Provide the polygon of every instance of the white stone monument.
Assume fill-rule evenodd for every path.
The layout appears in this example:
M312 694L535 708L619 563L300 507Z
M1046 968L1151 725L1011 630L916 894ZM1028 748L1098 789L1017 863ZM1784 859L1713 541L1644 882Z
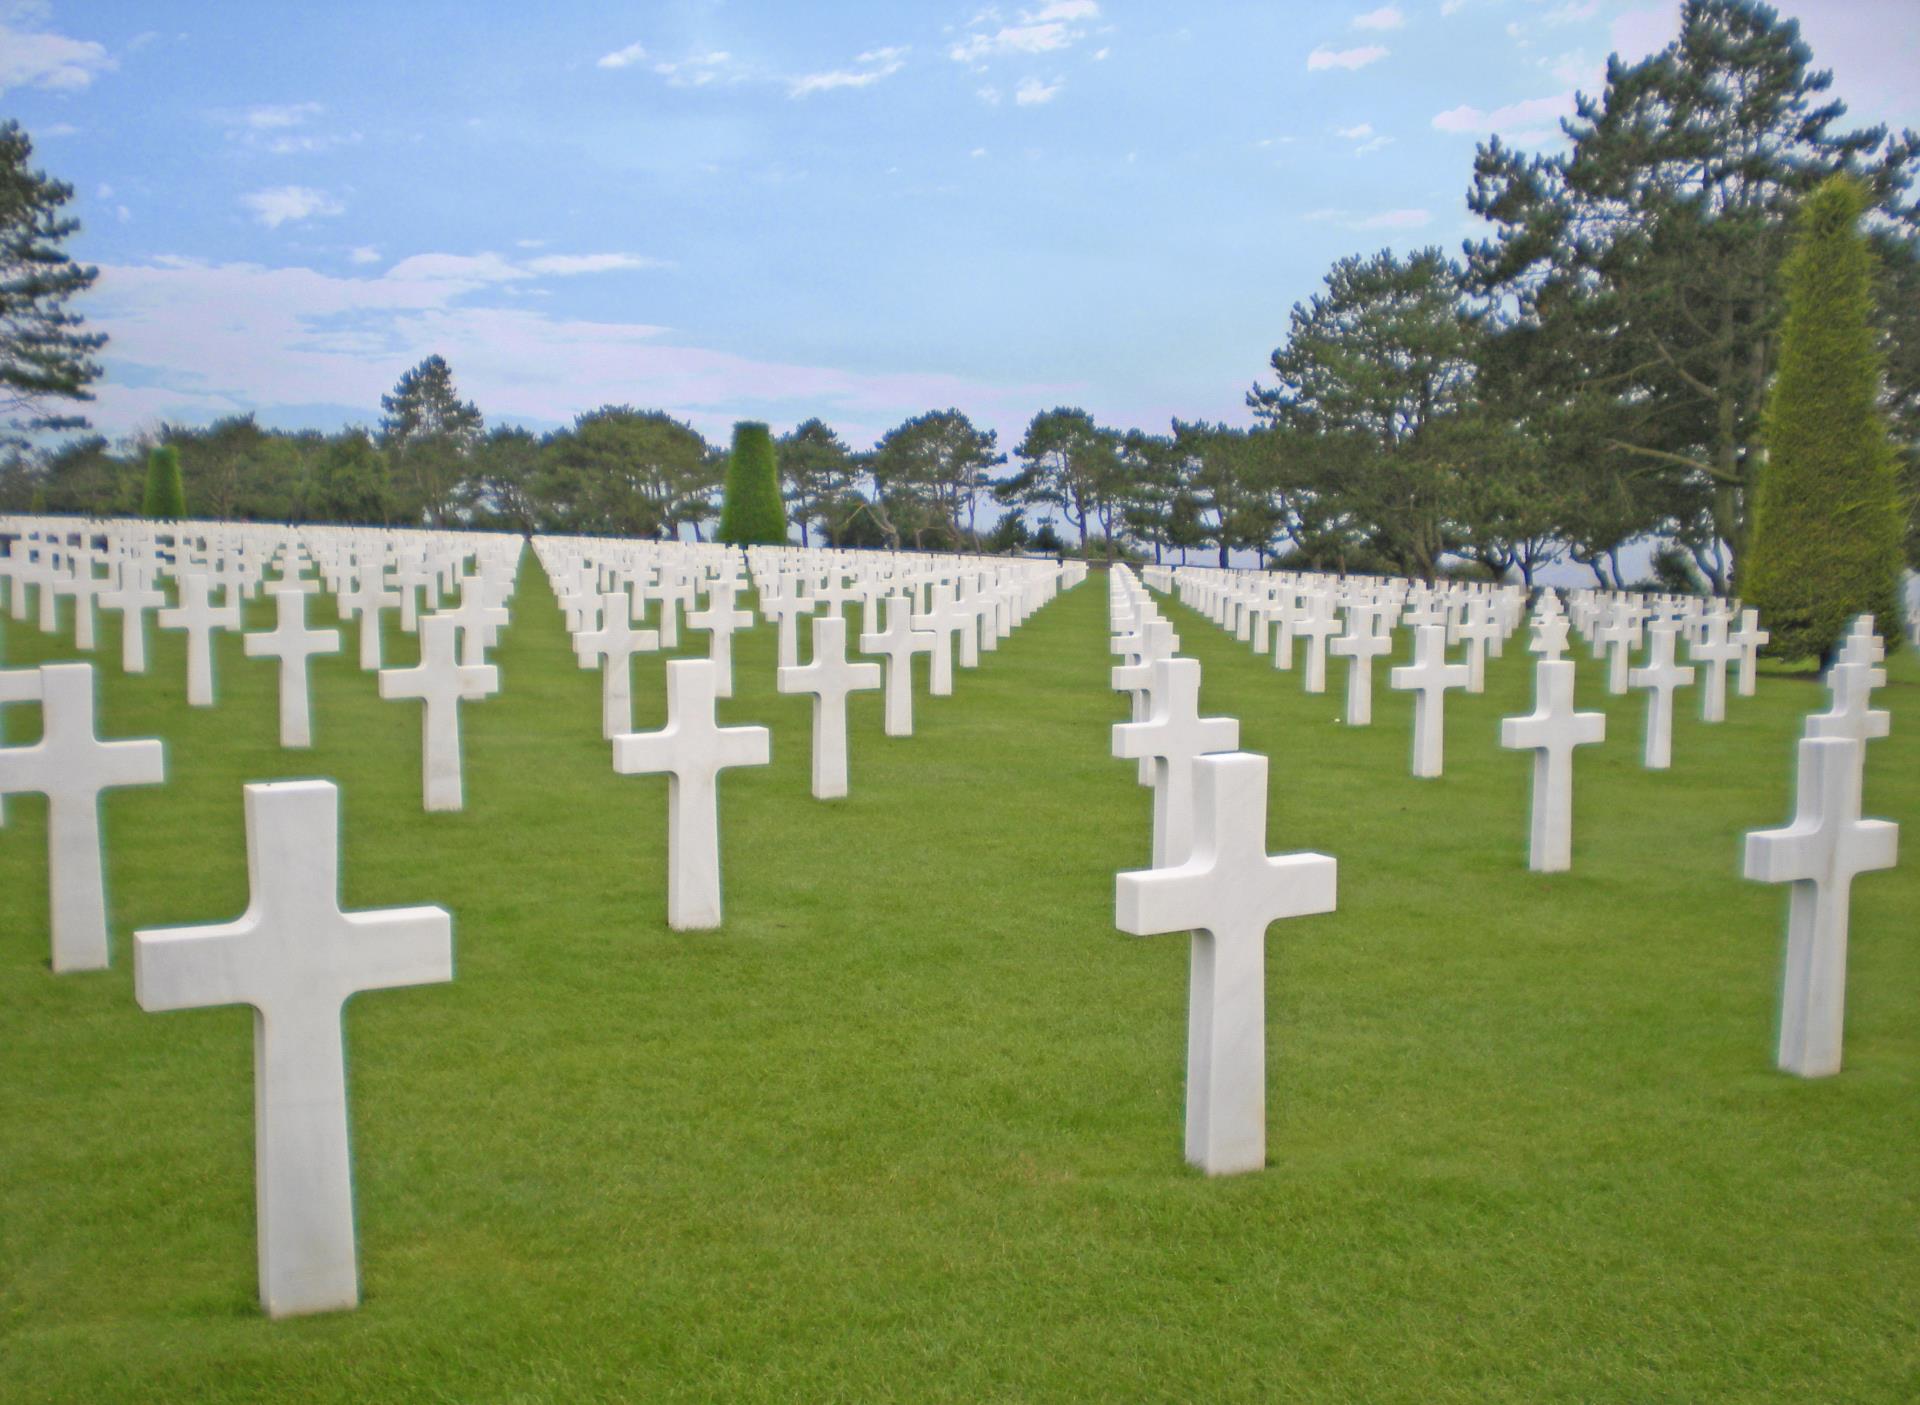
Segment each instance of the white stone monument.
M1882 820L1861 819L1860 758L1865 742L1843 737L1809 737L1798 742L1795 816L1788 827L1746 835L1744 876L1763 882L1792 882L1777 1062L1782 1069L1806 1078L1832 1075L1841 1068L1851 881L1858 873L1893 868L1897 858L1898 826Z
M159 610L157 621L162 628L184 630L187 637L187 701L190 706L207 707L215 704L213 632L217 629L238 630L242 627L239 602L231 599L217 607L212 604L209 578L203 574L191 572L182 577L180 583L180 603L176 608Z
M770 734L764 726L719 727L715 715L717 684L715 665L709 660L679 660L667 664L668 722L657 732L622 735L613 739L613 769L620 774L668 774L668 910L670 926L678 931L717 928L723 920L716 779L723 768L770 764Z
M419 620L421 661L413 668L383 669L378 675L380 697L389 700L419 699L423 704L423 806L426 811L460 811L463 807L462 753L458 703L483 699L499 689L498 667L491 665L462 665L456 660L455 619L446 615L430 615Z
M1649 690L1643 764L1649 769L1666 769L1670 767L1675 688L1693 683L1694 669L1676 664L1675 650L1679 627L1669 620L1649 625L1647 633L1649 653L1647 666L1630 670L1627 679L1629 686Z
M1357 603L1349 607L1346 633L1330 642L1329 650L1332 654L1349 658L1345 712L1345 723L1349 726L1365 726L1371 723L1372 669L1374 658L1392 651L1391 636L1376 627L1382 611L1379 607Z
M1468 665L1446 663L1446 629L1442 623L1417 626L1414 663L1392 669L1389 676L1391 689L1416 692L1412 750L1412 776L1431 779L1444 773L1444 696L1446 689L1467 687L1470 671Z
M1598 712L1581 713L1574 710L1575 664L1570 660L1541 660L1536 666L1536 705L1533 714L1501 720L1501 744L1504 748L1534 751L1529 856L1529 868L1541 872L1565 871L1571 868L1572 806L1572 754L1575 747L1605 740L1606 715Z
M937 636L912 628L912 601L896 596L886 600L886 630L876 633L863 631L858 640L860 652L884 656L884 734L891 737L911 736L913 731L912 657L916 653L931 653Z
M631 658L637 653L655 652L661 646L658 630L633 628L631 600L624 590L615 590L602 595L601 623L597 630L583 631L573 636L576 654L581 667L591 667L598 660L602 673L602 736L607 739L632 732L631 683Z
M101 791L111 788L162 783L165 774L164 747L159 740L103 742L95 734L94 677L91 663L46 664L37 670L43 718L42 739L29 746L0 748L0 794L43 793L48 802L49 882L52 968L56 973L107 968L109 960L104 867L98 800ZM17 695L27 688L17 680L9 690Z
M782 693L809 693L814 697L813 712L811 788L815 799L837 799L848 795L847 695L852 691L880 689L882 681L880 664L848 662L845 653L845 619L837 614L812 617L812 662L777 669L776 689Z
M313 655L339 652L341 645L338 630L309 630L305 618L306 593L297 586L275 589L276 625L273 631L247 634L242 637L247 657L272 657L279 661L279 717L280 745L284 748L304 748L311 745L309 686L309 660Z
M1233 717L1205 718L1199 717L1200 662L1191 658L1168 658L1150 664L1152 705L1147 719L1112 726L1113 755L1123 759L1138 759L1151 764L1153 793L1151 864L1157 869L1183 863L1192 848L1194 825L1194 761L1203 754L1235 751L1239 744L1239 721Z
M449 981L453 975L450 916L435 906L345 913L340 909L338 794L331 782L311 780L245 786L250 898L246 913L230 924L140 931L135 936L135 995L142 1009L152 1012L237 1004L253 1006L257 1232L260 1299L272 1318L353 1308L358 1299L342 1020L342 1005L357 992Z
M1266 854L1267 758L1249 753L1229 753L1196 759L1196 834L1191 856L1178 867L1117 875L1116 924L1134 936L1191 931L1185 1146L1186 1159L1212 1176L1260 1170L1266 1161L1265 932L1274 920L1334 911L1337 861L1318 853Z

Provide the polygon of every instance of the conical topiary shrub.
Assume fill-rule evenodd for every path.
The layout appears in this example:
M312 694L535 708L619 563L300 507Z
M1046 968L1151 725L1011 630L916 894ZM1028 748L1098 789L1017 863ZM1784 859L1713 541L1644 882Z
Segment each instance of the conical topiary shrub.
M722 512L718 535L720 541L741 545L760 543L785 544L789 536L778 474L776 451L768 425L749 421L736 424L727 468Z
M1776 378L1764 417L1765 463L1758 478L1748 562L1742 573L1741 592L1773 637L1769 651L1785 658L1828 657L1852 618L1874 613L1891 649L1899 643L1897 595L1902 555L1902 523L1894 452L1877 404L1882 369L1872 319L1872 255L1858 228L1867 195L1857 182L1843 175L1830 178L1813 193L1801 214L1795 247L1782 267L1786 305Z
M155 520L177 520L185 517L184 489L177 447L160 445L150 452L142 511L145 518Z

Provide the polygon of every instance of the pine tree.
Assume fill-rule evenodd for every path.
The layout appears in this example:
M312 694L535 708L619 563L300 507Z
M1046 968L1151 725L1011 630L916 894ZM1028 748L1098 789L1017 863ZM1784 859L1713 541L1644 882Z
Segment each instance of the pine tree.
M1771 652L1789 658L1830 655L1852 617L1871 612L1895 648L1902 521L1893 450L1877 403L1883 373L1872 319L1872 257L1858 226L1869 196L1851 176L1834 176L1818 187L1801 214L1797 243L1783 266L1786 305L1778 372L1762 423L1768 456L1758 482L1747 594L1772 636Z
M724 498L718 540L741 545L757 543L786 544L787 526L778 475L777 457L768 425L749 421L736 424L726 474Z
M185 517L184 489L178 450L170 444L154 448L149 455L147 476L143 504L143 515L150 520L178 520Z

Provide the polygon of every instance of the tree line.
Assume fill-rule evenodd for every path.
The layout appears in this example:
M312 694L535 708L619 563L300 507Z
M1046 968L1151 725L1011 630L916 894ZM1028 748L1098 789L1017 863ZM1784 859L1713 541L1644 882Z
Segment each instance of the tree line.
M1091 554L1251 556L1316 569L1385 571L1428 578L1456 564L1527 579L1556 559L1585 564L1601 585L1622 586L1622 549L1655 538L1662 585L1734 592L1748 550L1785 308L1782 275L1798 213L1827 178L1845 172L1864 193L1882 417L1898 453L1906 556L1920 565L1920 213L1910 192L1920 135L1841 126L1845 111L1794 24L1752 0L1686 0L1678 39L1637 64L1610 59L1602 92L1580 98L1560 152L1526 154L1494 138L1477 148L1467 202L1491 229L1452 257L1439 248L1354 254L1335 263L1318 293L1293 308L1284 340L1246 396L1252 426L1175 419L1164 431L1104 425L1078 406L1041 410L1009 452L958 409L928 410L857 450L817 418L775 441L789 515L803 542L945 549L1065 546ZM242 415L204 427L162 426L149 440L178 448L190 511L215 517L403 523L669 537L710 531L726 454L668 412L607 404L548 434L486 423L436 355L401 377L374 427L331 434L273 431ZM96 513L137 509L146 448L85 436L0 460L0 508ZM71 378L39 393L85 398ZM74 342L77 322L48 329Z

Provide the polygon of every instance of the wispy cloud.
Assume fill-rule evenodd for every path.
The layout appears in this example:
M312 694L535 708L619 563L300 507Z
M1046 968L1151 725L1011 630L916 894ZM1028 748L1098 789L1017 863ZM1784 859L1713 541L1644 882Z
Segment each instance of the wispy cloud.
M539 256L526 261L524 267L534 275L571 276L629 270L655 269L667 266L663 260L627 253L606 253L569 255L560 254Z
M70 92L86 89L99 74L117 69L117 62L102 44L23 26L45 22L45 13L37 7L29 6L0 13L0 94L18 87Z
M635 42L605 54L596 60L596 67L606 70L619 70L633 66L645 60L648 55L643 43Z
M790 80L788 86L790 96L797 99L819 92L848 88L864 88L898 72L904 67L909 46L889 46L862 53L855 58L855 67L802 75Z
M235 117L236 122L253 131L275 131L301 126L323 112L322 104L308 101L288 104L258 105L241 110Z
M1368 45L1339 50L1331 49L1323 45L1314 49L1308 56L1306 65L1309 71L1318 71L1334 69L1355 70L1362 68L1388 56L1389 50L1381 45Z
M737 68L730 53L716 50L692 55L683 59L657 62L653 65L653 71L667 79L670 85L678 87L700 87L721 82L735 82L744 76Z
M1064 85L1064 80L1057 78L1050 84L1032 76L1022 80L1014 92L1014 99L1018 106L1030 106L1048 103L1060 92Z
M1394 5L1390 4L1354 17L1351 23L1354 28L1373 31L1388 31L1400 29L1405 24L1405 17L1402 11Z
M1527 100L1488 110L1469 105L1462 105L1435 115L1430 122L1433 128L1442 132L1480 136L1494 133L1530 139L1551 133L1560 118L1573 112L1573 94L1568 92L1549 97Z
M380 255L377 249L371 246L358 246L349 251L349 260L356 265L370 265L380 261Z
M258 222L272 230L284 224L301 222L311 218L339 215L345 208L337 199L318 189L293 185L287 185L255 191L240 197L241 205L251 211Z
M1374 130L1370 123L1363 122L1354 126L1336 129L1336 135L1351 140L1363 140L1370 137L1374 134Z
M949 56L956 62L980 64L991 58L1012 55L1034 55L1064 50L1086 36L1085 22L1099 18L1097 0L1054 0L1035 9L1021 12L1013 24L999 24L1000 14L991 8L981 11L969 24L969 33L948 48Z
M326 111L320 103L306 102L258 105L236 110L217 111L212 116L227 127L229 138L251 149L278 155L310 154L361 140L360 132L332 133L311 130L312 124Z
M1352 221L1349 227L1358 230L1407 229L1423 227L1432 221L1432 213L1424 208L1401 208L1381 212Z

